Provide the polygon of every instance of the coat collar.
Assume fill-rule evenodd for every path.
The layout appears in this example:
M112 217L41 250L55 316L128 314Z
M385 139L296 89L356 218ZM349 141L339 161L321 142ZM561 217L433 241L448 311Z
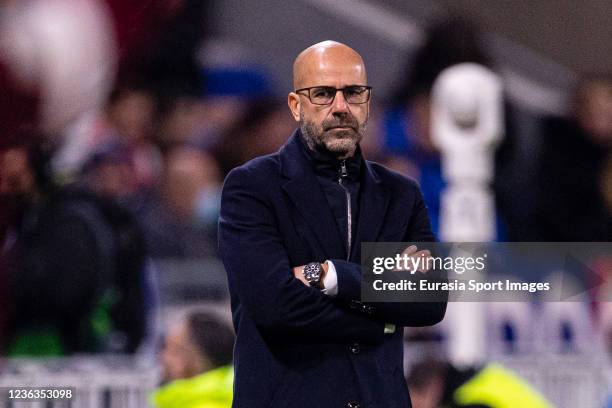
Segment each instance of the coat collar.
M303 150L311 163L313 163L316 174L336 181L339 177L341 164L342 161L338 159L329 152L313 151L309 149L303 137L296 137L300 144ZM358 181L361 173L361 169L363 161L360 147L358 146L353 157L344 160L347 171L347 177L351 180Z
M317 180L313 165L310 161L299 138L303 137L298 129L292 135L288 141L281 149L279 153L280 159L281 173L286 180L282 187L288 195L293 203L311 228L325 252L327 259L336 258L344 252L344 242L338 231L334 217L325 197L324 193ZM375 241L384 220L390 194L370 164L362 158L362 169L360 183L360 194L359 215L355 237L350 259L360 263L361 242Z

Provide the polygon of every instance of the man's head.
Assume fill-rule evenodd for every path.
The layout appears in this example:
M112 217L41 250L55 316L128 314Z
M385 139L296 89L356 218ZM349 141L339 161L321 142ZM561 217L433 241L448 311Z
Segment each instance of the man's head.
M294 91L288 94L288 104L294 118L299 124L303 135L310 148L327 151L339 158L349 157L353 155L357 145L364 136L369 113L369 88L364 88L367 84L367 76L363 60L358 53L346 45L332 41L324 41L307 48L299 54L294 63L293 70ZM335 92L327 88L312 88L314 87L328 87L345 90Z
M581 81L577 88L575 98L575 114L579 124L586 132L592 141L602 146L608 147L612 146L612 77L604 75L591 75Z
M227 365L232 362L234 335L230 326L219 316L211 312L203 311L191 312L187 317L171 330L167 337L161 355L164 371L164 380L169 381L184 378L189 378L219 367Z

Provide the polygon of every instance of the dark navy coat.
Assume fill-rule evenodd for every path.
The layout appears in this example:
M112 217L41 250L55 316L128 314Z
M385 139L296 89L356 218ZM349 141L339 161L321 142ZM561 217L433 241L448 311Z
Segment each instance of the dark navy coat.
M237 337L234 352L235 378L233 408L338 408L342 407L381 408L410 407L409 395L403 375L403 351L402 326L427 326L442 321L447 303L360 303L361 290L360 243L368 241L434 241L420 189L415 182L372 162L364 161L361 172L359 215L354 243L349 260L343 259L344 243L313 168L297 138L302 136L297 130L278 153L257 158L231 171L224 182L219 227L219 247L227 273L232 305L233 319ZM339 294L333 299L294 278L291 268L311 262L331 260L337 268ZM394 334L384 334L385 322L399 326Z

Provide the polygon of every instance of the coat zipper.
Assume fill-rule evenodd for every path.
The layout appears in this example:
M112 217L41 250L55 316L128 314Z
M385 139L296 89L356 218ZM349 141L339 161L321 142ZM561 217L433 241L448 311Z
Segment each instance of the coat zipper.
M345 179L348 175L346 164L346 160L342 160L340 163L340 172L338 182L345 192L347 203L347 262L350 258L352 237L352 223L351 200L350 193L348 189L344 185L341 180Z

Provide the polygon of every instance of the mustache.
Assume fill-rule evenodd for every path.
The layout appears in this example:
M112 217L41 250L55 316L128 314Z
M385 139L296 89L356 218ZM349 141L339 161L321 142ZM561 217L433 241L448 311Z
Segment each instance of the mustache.
M322 126L324 130L327 130L338 127L346 127L351 128L356 131L359 127L357 120L353 117L343 117L345 118L340 118L333 120L329 120L322 122Z

